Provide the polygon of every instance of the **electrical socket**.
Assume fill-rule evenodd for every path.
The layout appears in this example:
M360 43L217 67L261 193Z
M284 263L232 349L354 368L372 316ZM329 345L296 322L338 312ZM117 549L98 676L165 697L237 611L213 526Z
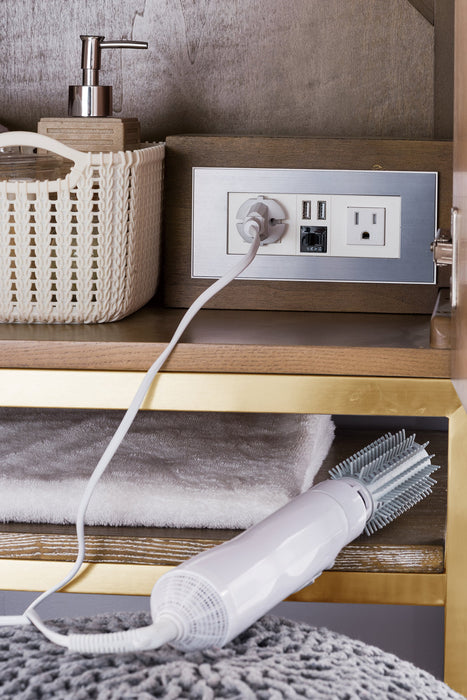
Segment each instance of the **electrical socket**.
M249 243L243 240L238 230L238 223L243 215L243 207L245 202L251 199L255 199L260 196L264 197L264 203L275 211L275 203L279 204L285 215L280 221L273 221L271 225L284 225L284 232L280 239L273 244L261 246L257 254L266 255L294 255L296 247L291 232L291 223L295 221L296 199L295 195L274 194L262 195L258 193L229 193L228 200L227 252L231 255L244 254L248 249Z
M295 194L273 193L266 195L258 193L232 192L228 194L227 252L231 255L244 254L249 246L239 233L239 222L245 214L245 203L260 197L264 203L270 207L272 218L279 204L286 216L279 220L271 218L272 228L276 225L281 226L283 233L278 241L260 246L258 256L289 256L395 258L400 257L400 196L356 196L321 194Z
M335 195L332 200L333 229L333 254L337 256L365 258L401 258L401 235L402 231L401 216L402 195L398 196L351 195L351 196Z
M348 245L381 246L385 246L385 229L386 209L382 207L378 208L366 207L347 207L347 216L346 241Z
M437 229L437 172L311 170L244 168L203 168L193 168L192 276L202 278L219 277L231 267L235 257L247 252L250 244L242 239L237 224L242 220L237 214L246 201L260 197L265 204L274 201L286 212L280 223L282 232L278 242L261 245L255 260L241 276L249 279L369 282L422 283L434 284L435 280L435 267L430 245ZM355 211L365 218L376 213L376 230L368 231L370 238L360 236L370 227L359 230L355 223ZM269 220L269 233L277 223Z

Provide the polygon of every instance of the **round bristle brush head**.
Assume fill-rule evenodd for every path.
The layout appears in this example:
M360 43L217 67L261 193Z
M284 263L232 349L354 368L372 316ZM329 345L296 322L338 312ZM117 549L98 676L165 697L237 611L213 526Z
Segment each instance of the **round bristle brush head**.
M426 451L427 443L422 445L415 442L415 434L407 438L404 429L395 434L388 433L333 468L329 473L331 479L353 478L363 485L370 495L372 502L372 511L366 524L365 533L370 534L383 527L428 495L436 482L430 475L440 467L431 463L432 457Z

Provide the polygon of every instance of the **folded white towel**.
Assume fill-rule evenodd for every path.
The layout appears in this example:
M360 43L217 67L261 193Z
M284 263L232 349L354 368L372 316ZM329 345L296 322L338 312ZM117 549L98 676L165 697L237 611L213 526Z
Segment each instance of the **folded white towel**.
M86 520L88 524L228 528L245 528L260 520L300 493L309 488L331 445L334 435L334 426L330 416L284 414L261 414L162 412L140 412L97 487L90 504ZM79 501L87 481L122 417L122 412L81 410L5 409L0 410L0 521L74 523Z

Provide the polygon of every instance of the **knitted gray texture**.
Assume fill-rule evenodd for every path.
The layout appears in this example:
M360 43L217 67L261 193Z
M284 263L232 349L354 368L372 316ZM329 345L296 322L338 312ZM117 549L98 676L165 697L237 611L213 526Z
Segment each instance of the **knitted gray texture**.
M168 646L155 651L117 655L83 656L69 652L48 642L32 627L0 627L0 699L34 700L50 698L80 700L148 700L152 698L211 700L219 698L273 700L303 698L343 700L428 700L460 699L459 695L429 674L392 655L334 632L268 616L261 620L224 648L184 654ZM53 627L62 632L94 632L113 631L148 624L149 616L143 613L123 613L71 620L54 621Z

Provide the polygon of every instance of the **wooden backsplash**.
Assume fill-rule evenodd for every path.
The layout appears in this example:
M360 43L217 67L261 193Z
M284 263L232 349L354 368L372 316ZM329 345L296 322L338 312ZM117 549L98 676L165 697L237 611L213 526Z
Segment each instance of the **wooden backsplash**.
M113 84L115 116L139 116L144 137L152 139L179 133L218 133L273 135L365 136L421 138L433 136L435 27L407 0L190 0L1 0L2 34L0 58L0 122L12 129L34 130L41 116L66 116L68 84L80 84L80 34L103 34L107 39L130 38L149 42L149 51L108 51L103 54L102 84Z

